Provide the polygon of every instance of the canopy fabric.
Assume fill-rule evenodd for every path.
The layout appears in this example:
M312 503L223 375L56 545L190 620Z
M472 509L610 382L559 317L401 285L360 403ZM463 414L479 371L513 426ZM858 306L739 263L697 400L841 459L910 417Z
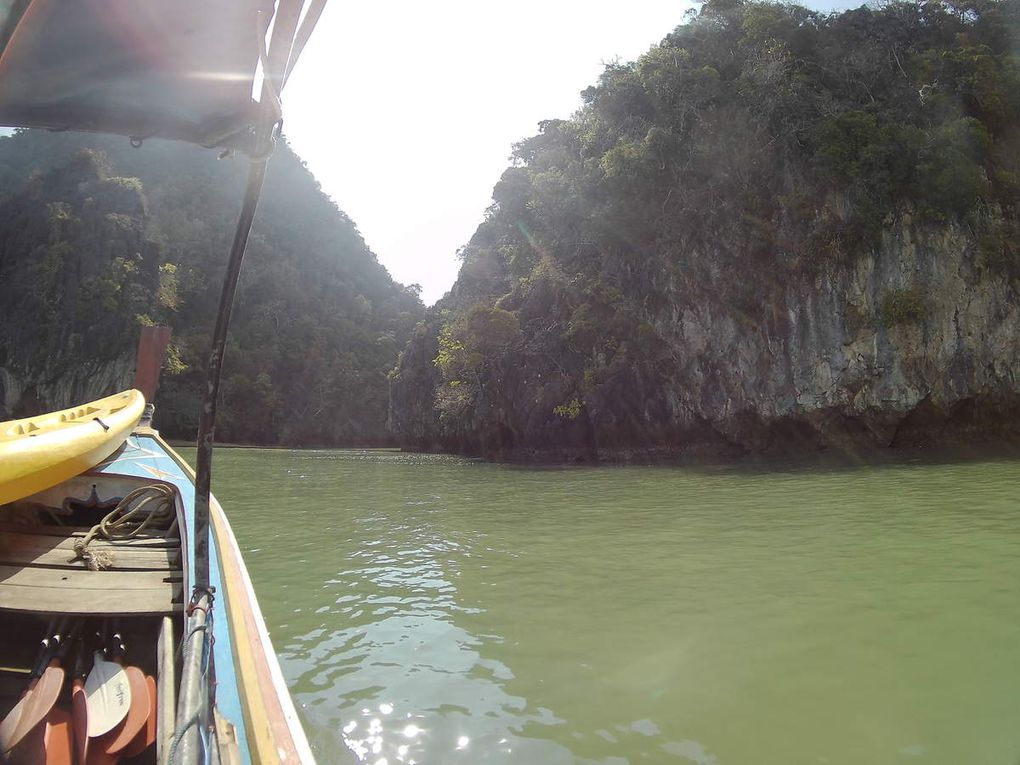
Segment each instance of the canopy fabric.
M209 146L250 149L260 106L251 98L261 44L275 7L272 0L17 0L0 1L0 125L112 133L138 138L161 137Z

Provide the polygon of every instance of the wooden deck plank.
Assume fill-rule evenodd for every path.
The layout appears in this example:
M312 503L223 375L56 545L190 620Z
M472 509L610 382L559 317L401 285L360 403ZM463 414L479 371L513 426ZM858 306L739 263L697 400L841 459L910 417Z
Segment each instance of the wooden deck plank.
M85 536L89 529L77 530L82 527L68 527L8 524L0 523L0 535L15 534L25 536L31 536L57 540L60 546L66 549L72 549L73 545L76 540ZM144 534L125 540L106 540L98 537L95 542L118 547L128 545L135 547L180 547L180 539L176 537L167 538L162 536Z
M72 535L83 536L89 531L91 527L74 526L64 526L52 524L32 523L20 523L0 522L0 532L23 532L27 530L32 533L39 534L61 536L70 536Z
M97 590L76 590L64 587L34 587L0 584L0 610L100 616L126 614L167 614L182 611L182 584L174 584L160 589L134 590L128 595L124 593L114 593Z
M79 569L84 567L81 561L72 562L74 554L69 540L52 536L6 532L0 532L0 565L28 565L65 567ZM114 570L171 570L180 568L180 550L166 547L155 547L145 544L112 544L97 538L89 545L92 550L105 554L110 559L110 568Z
M53 524L21 523L0 522L0 532L28 533L62 537L79 537L84 536L91 530L92 526L65 526ZM152 541L161 541L165 539L160 532L143 532L134 538ZM0 513L0 518L4 517Z
M74 544L90 533L91 527L33 523L17 523L0 512L0 611L78 615L171 614L182 610L183 580L181 542L179 534L169 539L157 533L145 533L125 539L109 540L98 537L90 542L90 549L109 555L111 568L103 571L89 571L81 561L72 562Z
M33 588L61 588L80 591L98 590L109 593L111 597L126 596L129 591L168 588L173 580L181 580L182 574L175 572L153 571L126 572L122 571L92 571L84 569L58 569L30 567L26 568L0 565L0 591L7 587L14 586Z
M179 554L165 548L160 550L142 551L123 549L109 553L105 570L116 571L175 571L181 569L178 564ZM52 549L48 550L28 547L10 548L0 547L0 565L45 567L76 570L86 570L83 560L72 560L68 550Z
M141 613L164 614L177 610L182 597L181 573L168 571L91 571L83 569L60 569L37 567L0 566L0 609L5 610L75 614L118 614Z

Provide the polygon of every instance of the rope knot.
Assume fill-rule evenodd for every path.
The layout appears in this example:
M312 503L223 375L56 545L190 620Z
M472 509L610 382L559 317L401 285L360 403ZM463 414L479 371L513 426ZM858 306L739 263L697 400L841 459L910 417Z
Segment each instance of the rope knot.
M113 560L113 556L109 553L102 551L88 549L89 540L85 538L74 541L73 547L75 555L67 561L71 563L81 559L89 570L96 571L107 570L112 566Z
M175 522L174 496L171 488L160 483L134 489L122 499L111 512L89 530L85 536L73 543L74 556L67 562L83 561L88 569L97 571L109 569L113 565L114 555L108 551L89 549L92 542L98 535L109 541L130 539L148 528L161 524L165 533ZM150 503L155 503L150 507L146 507ZM130 506L137 500L137 504Z

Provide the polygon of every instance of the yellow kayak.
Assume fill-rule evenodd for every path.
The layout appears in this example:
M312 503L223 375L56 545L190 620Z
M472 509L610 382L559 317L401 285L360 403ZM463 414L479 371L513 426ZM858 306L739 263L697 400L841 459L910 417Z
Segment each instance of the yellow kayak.
M25 497L64 481L100 463L121 446L140 420L145 404L143 395L138 390L128 390L81 406L24 419L0 423L0 505Z

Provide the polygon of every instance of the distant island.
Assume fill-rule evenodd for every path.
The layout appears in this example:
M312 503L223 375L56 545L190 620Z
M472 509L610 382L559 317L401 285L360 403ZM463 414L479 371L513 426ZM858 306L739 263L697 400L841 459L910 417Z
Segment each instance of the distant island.
M1020 5L1017 1L896 2L829 15L788 4L711 0L635 63L609 66L572 119L546 121L537 136L520 142L494 193L494 203L467 247L457 284L415 332L392 380L391 423L406 448L448 450L500 459L618 459L982 443L1020 436L1020 222L1016 211L1020 195Z
M226 366L218 437L225 442L290 446L390 445L511 460L616 460L972 444L1020 440L1020 60L1020 0L891 3L828 15L789 4L710 0L636 62L609 64L572 119L541 122L539 134L518 143L484 220L466 246L458 280L446 298L426 311L415 288L395 284L365 244L354 223L323 194L309 171L284 142L277 149L241 279ZM169 322L175 334L158 398L157 424L169 438L194 438L209 333L244 164L180 145L150 141L136 151L123 139L23 131L0 140L0 416L12 417L94 398L128 382L138 325Z

